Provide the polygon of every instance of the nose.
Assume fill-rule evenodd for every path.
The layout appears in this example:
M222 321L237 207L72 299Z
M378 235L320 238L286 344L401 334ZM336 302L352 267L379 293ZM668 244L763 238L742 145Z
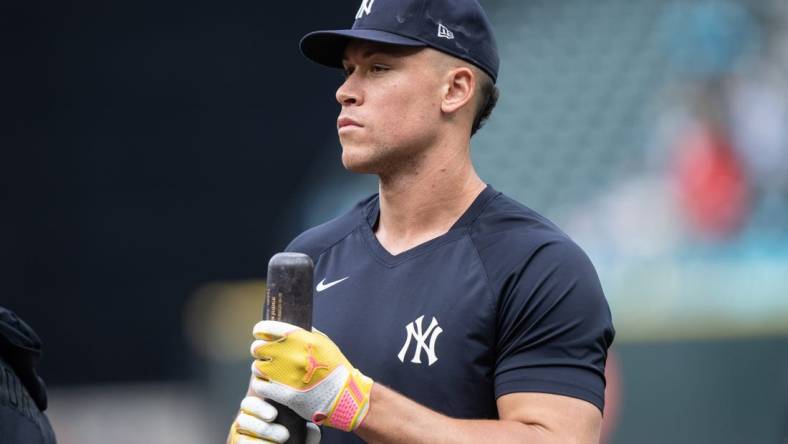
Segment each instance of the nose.
M345 79L345 80L336 91L336 100L343 106L360 105L362 102L362 96L357 85L354 84L352 75Z

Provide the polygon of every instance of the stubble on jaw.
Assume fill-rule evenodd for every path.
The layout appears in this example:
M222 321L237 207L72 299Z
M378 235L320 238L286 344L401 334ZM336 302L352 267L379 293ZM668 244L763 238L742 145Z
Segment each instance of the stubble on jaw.
M423 129L416 134L411 133L410 137L397 138L394 134L378 136L376 140L353 140L351 135L344 140L340 139L342 147L342 162L344 167L351 172L367 174L375 174L379 176L390 176L405 173L413 173L419 171L419 166L427 157L440 137L433 129ZM370 127L365 127L362 131L373 131Z
M423 108L412 110L424 115L416 116L391 116L394 120L383 126L365 127L360 134L347 134L339 137L342 148L342 164L348 171L365 174L376 174L382 178L418 175L425 160L429 157L429 153L439 141L440 137L435 126L439 124L440 116L433 113L440 113L440 102L436 97L431 103L425 103ZM439 81L444 74L455 65L457 60L431 48L406 48L406 54L418 57L417 65L428 70L422 72L425 80L432 79ZM432 125L416 125L412 128L415 132L402 132L399 119L411 122L432 122ZM420 94L417 88L412 94ZM417 101L420 97L411 97Z
M373 174L383 177L390 177L404 174L417 174L423 161L427 156L427 143L420 146L392 146L368 145L363 147L343 148L342 159L343 166L349 171L356 173Z

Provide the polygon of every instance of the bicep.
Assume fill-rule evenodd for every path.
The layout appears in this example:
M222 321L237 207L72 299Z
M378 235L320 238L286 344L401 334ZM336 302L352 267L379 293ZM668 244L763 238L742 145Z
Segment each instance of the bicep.
M613 329L608 306L592 264L577 246L569 242L549 244L532 255L527 265L512 277L499 311L498 339L495 375L496 394L499 398L510 393L548 393L588 401L602 411L604 403L604 369L607 352L613 338Z
M602 415L599 409L591 403L577 398L553 394L541 393L520 392L507 394L498 398L497 405L500 419L515 421L540 429L548 442L579 444L597 444L599 439Z

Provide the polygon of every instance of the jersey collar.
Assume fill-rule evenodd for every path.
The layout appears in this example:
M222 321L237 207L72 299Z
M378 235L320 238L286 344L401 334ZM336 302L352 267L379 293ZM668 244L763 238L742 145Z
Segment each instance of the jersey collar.
M380 243L373 232L378 222L380 210L379 203L379 195L374 196L366 206L365 211L365 216L362 221L360 229L367 244L375 257L388 266L395 266L428 252L439 246L457 239L466 234L467 230L485 209L488 203L501 193L488 184L471 205L452 226L446 233L396 255L389 253Z

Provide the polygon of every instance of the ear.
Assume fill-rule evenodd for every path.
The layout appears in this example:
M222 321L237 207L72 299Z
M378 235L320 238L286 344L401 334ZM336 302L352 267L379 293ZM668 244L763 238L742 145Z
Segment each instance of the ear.
M476 86L476 80L473 71L467 67L457 67L446 73L446 80L441 107L442 112L447 113L451 113L455 112L461 108L467 103L472 100Z

